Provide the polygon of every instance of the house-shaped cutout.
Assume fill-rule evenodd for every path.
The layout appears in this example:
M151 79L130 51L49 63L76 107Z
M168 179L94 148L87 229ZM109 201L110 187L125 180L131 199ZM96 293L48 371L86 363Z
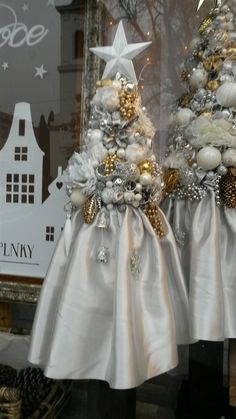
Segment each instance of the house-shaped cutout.
M46 201L42 202L43 156L44 154L38 145L35 137L29 103L17 103L15 109L11 129L7 140L0 153L0 273L27 276L44 277L65 219L64 206L68 200L64 188L61 169L59 169L58 177L49 187L49 196Z

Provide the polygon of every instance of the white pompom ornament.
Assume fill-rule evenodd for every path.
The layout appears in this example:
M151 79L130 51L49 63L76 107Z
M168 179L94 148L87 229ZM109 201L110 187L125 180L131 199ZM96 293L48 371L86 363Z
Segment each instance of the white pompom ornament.
M206 86L208 79L208 73L203 69L197 69L195 70L194 70L189 80L189 82L192 87L196 89L202 88Z
M236 83L232 82L225 82L224 84L219 87L216 93L216 98L219 105L226 107L235 107L236 105Z
M175 115L175 119L176 121L179 126L184 126L188 125L193 118L194 116L194 114L191 109L185 108L180 108L176 113Z
M73 189L71 194L70 196L70 200L73 206L78 207L76 208L81 208L84 204L87 199L87 197L80 191L82 190L75 188L77 189Z
M128 145L128 146L125 151L125 155L126 159L127 160L133 163L138 163L146 159L150 153L150 150L145 146L144 146L137 144L133 143L135 144Z
M224 152L222 157L224 165L227 167L236 167L236 149L229 148Z
M205 170L212 170L216 168L221 162L221 155L220 151L216 148L214 147L208 146L203 148L198 152L196 157L198 166L202 167Z
M93 142L98 142L102 140L104 135L103 131L102 131L98 129L93 129L95 130L90 130L90 140Z

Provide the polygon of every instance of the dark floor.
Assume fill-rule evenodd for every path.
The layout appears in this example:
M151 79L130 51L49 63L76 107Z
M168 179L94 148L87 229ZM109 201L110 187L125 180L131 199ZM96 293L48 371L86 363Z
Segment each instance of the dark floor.
M155 380L146 383L138 388L136 395L137 400L136 405L136 419L175 419L174 408L179 387L179 380L166 376L164 376L155 383ZM69 399L66 405L60 415L60 419L87 419L88 395L86 385L78 381L74 385ZM169 403L172 407L159 406L157 403L161 396L161 404ZM167 382L171 382L170 386Z

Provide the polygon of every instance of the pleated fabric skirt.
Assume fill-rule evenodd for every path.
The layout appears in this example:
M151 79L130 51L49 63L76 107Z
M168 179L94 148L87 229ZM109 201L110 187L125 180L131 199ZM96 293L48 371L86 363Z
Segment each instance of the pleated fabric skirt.
M170 222L179 245L179 253L189 291L190 329L191 336L196 339L215 341L221 341L227 338L236 338L236 209L216 206L214 191L209 191L207 196L198 202L190 202L186 200L180 200L166 199L162 206L167 217Z
M71 236L69 242L65 228L56 249L43 285L33 327L29 357L30 362L43 368L46 376L56 379L98 379L107 381L113 389L126 389L135 387L148 379L173 369L178 364L177 345L189 343L189 333L188 322L189 318L187 292L173 234L163 214L162 215L167 233L164 239L158 239L147 217L139 210L128 208L123 214L113 209L110 213L110 227L106 230L97 227L96 220L90 225L84 224L80 211L76 212L71 221ZM101 248L106 249L107 259L102 262L96 259Z

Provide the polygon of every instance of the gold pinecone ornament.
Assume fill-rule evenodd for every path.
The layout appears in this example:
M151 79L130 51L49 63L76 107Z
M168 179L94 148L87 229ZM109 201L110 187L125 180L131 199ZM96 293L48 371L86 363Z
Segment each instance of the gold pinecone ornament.
M227 174L221 178L220 183L220 197L222 202L226 207L231 208L236 208L236 168L232 167L233 168L229 168Z

